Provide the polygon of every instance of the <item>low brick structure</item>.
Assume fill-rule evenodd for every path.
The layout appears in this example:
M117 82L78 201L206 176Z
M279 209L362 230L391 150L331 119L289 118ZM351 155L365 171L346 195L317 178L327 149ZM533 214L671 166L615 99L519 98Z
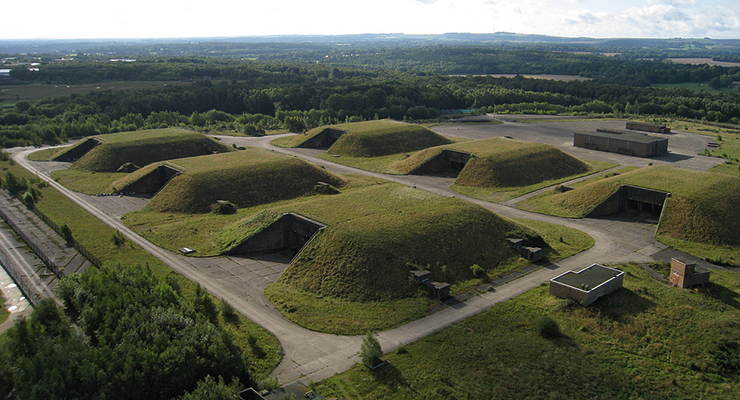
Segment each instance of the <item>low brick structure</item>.
M709 271L697 270L696 264L681 259L673 258L671 260L671 271L669 281L675 286L683 288L699 285L707 284L709 281Z
M587 307L599 298L615 291L621 288L623 284L624 272L598 264L594 264L577 272L571 271L566 272L550 280L549 293L558 297L572 299Z

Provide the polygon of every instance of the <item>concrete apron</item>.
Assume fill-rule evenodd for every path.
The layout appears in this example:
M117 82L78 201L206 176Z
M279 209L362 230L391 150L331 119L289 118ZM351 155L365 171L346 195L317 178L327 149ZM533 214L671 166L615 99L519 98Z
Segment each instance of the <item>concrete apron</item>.
M2 324L0 324L0 333L4 332L11 327L20 316L26 316L30 314L32 310L32 307L21 291L9 276L4 269L0 268L0 290L5 301L5 305L4 306L10 314L9 318Z

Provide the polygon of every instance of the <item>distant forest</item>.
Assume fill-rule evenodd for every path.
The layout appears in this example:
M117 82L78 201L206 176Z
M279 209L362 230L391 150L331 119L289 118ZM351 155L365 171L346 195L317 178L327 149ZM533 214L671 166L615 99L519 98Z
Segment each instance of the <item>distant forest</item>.
M740 80L740 67L679 64L666 59L668 55L730 57L726 52L683 43L685 50L666 49L656 45L636 49L616 42L598 44L602 50L625 48L618 56L545 49L582 48L573 43L483 44L416 43L397 45L363 42L354 47L323 43L196 43L99 45L96 51L66 55L63 62L53 53L1 55L15 63L38 61L37 71L17 65L0 85L98 83L112 81L183 81L188 83L147 90L103 91L44 100L34 104L23 101L9 103L0 113L0 147L58 143L71 138L119 131L177 126L206 131L234 131L254 135L273 128L299 132L325 124L381 118L404 120L431 120L460 109L480 112L591 115L623 115L664 116L736 124L740 123L740 90L732 89L699 92L683 88L654 88L653 84L705 83L714 88L728 88ZM591 80L565 82L552 80L479 76L487 74L544 74L577 75ZM213 56L193 55L210 46ZM180 50L181 56L154 54L154 46L163 54ZM247 59L228 56L248 53L254 56ZM114 58L130 58L136 61L109 61ZM649 53L653 56L650 60L637 57Z

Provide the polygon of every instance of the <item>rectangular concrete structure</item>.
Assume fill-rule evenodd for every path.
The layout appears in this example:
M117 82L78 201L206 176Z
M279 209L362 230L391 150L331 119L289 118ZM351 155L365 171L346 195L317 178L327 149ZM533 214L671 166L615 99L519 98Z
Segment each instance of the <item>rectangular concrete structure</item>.
M709 271L705 271L697 270L696 264L681 259L673 258L671 260L671 265L670 282L674 285L681 288L685 288L698 285L707 284L709 281Z
M623 284L624 272L598 264L594 264L577 272L569 271L555 277L550 280L549 293L558 297L572 299L587 307L599 298L621 288Z
M670 133L670 128L668 128L664 125L654 124L639 122L626 122L626 129L632 130L636 130L648 132L661 133Z
M578 132L574 133L574 146L590 149L627 155L641 157L648 157L660 155L667 153L668 149L668 139L651 136L642 133L629 131L607 130L600 130L596 132Z

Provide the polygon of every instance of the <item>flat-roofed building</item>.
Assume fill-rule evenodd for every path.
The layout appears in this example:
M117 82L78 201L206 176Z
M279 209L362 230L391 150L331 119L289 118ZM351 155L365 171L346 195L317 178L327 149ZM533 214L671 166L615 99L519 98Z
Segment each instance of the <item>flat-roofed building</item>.
M571 271L566 272L550 280L549 293L555 296L574 300L585 306L588 306L599 298L615 291L623 286L624 272L616 269L607 267L599 264L594 264L577 272Z
M648 157L660 155L667 153L668 149L668 139L648 135L640 132L628 131L599 129L595 132L578 132L574 133L574 146L590 149L627 155L641 157Z

